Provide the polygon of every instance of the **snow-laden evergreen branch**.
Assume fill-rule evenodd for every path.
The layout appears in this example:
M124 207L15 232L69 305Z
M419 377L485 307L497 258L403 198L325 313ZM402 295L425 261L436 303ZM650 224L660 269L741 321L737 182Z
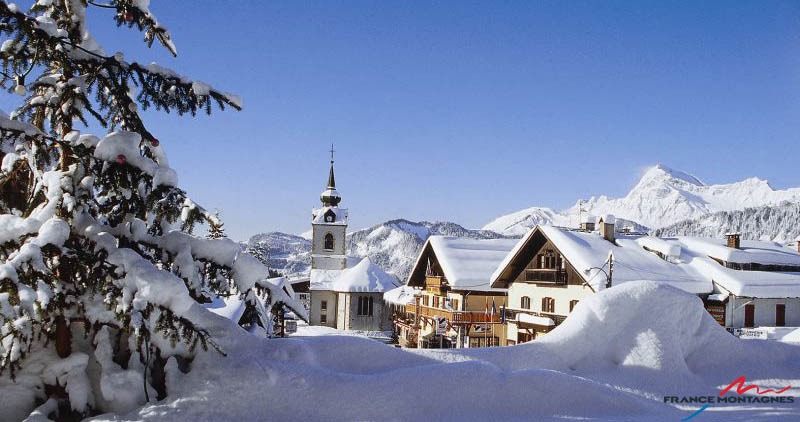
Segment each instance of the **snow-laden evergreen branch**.
M195 114L200 108L210 112L212 105L240 107L238 99L159 66L126 62L120 53L108 57L86 28L84 0L39 0L27 14L5 2L0 2L0 35L7 37L0 47L5 86L12 81L16 94L30 92L13 115L0 115L0 376L14 376L22 371L39 377L39 389L59 401L68 395L73 416L85 417L101 410L99 403L113 401L102 388L95 392L89 362L97 362L104 377L113 375L130 389L141 389L145 399L154 388L158 400L167 394L163 378L164 366L171 357L190 363L200 348L224 353L214 338L219 335L194 317L202 305L221 297L238 295L253 317L251 322L269 332L273 306L285 306L305 319L304 309L281 286L269 281L269 269L228 238L203 239L190 234L197 222L221 229L221 220L192 201L178 186L178 179L156 137L147 130L139 114L139 107ZM168 32L159 25L143 0L110 2L117 10L115 17L146 31L146 40L158 39L174 52ZM75 131L74 121L86 123L89 116L116 130L100 136ZM31 355L44 364L30 367ZM88 338L79 342L78 332Z

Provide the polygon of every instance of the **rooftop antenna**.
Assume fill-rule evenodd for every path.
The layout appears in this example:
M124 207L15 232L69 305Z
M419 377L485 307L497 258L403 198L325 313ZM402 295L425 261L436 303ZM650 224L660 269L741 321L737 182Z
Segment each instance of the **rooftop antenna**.
M583 222L582 217L583 212L584 212L588 211L584 209L583 205L584 203L582 199L580 199L579 202L579 218L578 225L579 229L582 222Z

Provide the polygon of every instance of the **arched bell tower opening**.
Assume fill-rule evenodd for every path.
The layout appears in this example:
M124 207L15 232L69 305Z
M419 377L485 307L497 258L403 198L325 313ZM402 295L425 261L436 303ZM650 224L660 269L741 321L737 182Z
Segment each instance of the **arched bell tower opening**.
M335 242L335 240L333 234L329 233L328 232L325 236L324 241L324 249L327 250L334 250Z

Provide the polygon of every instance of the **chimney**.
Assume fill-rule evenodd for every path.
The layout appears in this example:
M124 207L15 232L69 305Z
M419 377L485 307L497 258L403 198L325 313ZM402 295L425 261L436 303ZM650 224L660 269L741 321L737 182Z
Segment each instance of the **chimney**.
M583 230L590 231L594 231L596 225L597 217L591 215L587 215L583 217L582 218L580 224L580 229Z
M740 233L728 233L727 235L726 233L727 242L727 246L731 248L738 249L740 249L740 237L741 237Z
M602 237L611 243L615 243L615 219L614 215L609 214L600 218L599 223L599 230Z

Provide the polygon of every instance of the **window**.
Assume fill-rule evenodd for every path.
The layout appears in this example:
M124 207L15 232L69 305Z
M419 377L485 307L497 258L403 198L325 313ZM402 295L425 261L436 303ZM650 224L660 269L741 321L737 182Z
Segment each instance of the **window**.
M423 306L429 306L429 296L423 296L422 301Z
M536 264L537 262L537 268L542 269L560 269L563 265L563 261L561 256L551 249L548 249L541 254L537 255Z
M373 316L373 298L369 296L358 296L358 303L357 316Z
M320 323L322 324L326 324L327 322L327 316L326 314L322 314L320 317Z
M453 310L459 310L459 303L458 299L451 299L451 306Z
M555 306L555 302L554 298L546 297L542 299L542 312L550 313L554 313Z
M324 241L324 249L327 250L333 250L334 248L334 238L332 234L328 232L325 236Z
M517 344L520 344L525 343L531 341L536 338L535 337L535 333L531 332L527 331L529 332L518 332L517 337Z
M521 299L521 308L524 309L530 309L531 304L530 297L526 296L523 296Z
M435 308L439 308L439 303L440 301L438 296L434 296L433 299L433 307Z
M326 310L327 312L327 302L328 301L325 300L321 301L321 311L325 312Z
M744 322L744 327L753 327L754 325L754 305L752 304L747 304L744 308L745 315Z
M577 300L571 300L569 303L569 311L572 312L572 311L576 305L577 305L579 301Z
M779 327L785 326L785 304L776 304L776 316L775 321L776 319L775 325Z

